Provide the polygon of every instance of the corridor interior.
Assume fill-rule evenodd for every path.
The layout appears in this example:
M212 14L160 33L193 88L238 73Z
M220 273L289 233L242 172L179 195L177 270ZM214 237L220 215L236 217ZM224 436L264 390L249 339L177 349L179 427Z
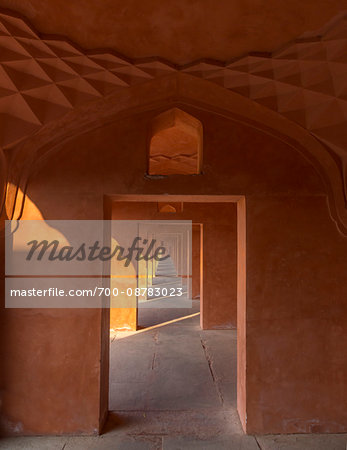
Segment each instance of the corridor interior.
M200 449L207 450L303 450L345 450L345 435L281 435L253 436L244 434L238 416L236 402L236 374L237 370L236 347L236 328L225 329L203 330L200 325L200 293L186 288L184 279L179 276L172 259L158 264L151 285L158 287L181 287L187 298L192 291L191 308L165 308L166 297L157 299L149 298L147 304L152 306L138 308L137 331L111 330L110 335L109 402L109 417L102 435L98 436L21 437L0 439L0 449L21 450L25 449L46 450L160 450Z
M156 309L139 309L139 323L141 328L137 331L120 331L112 333L110 349L110 384L109 405L113 421L123 423L128 433L137 435L146 434L159 437L166 434L190 436L205 439L227 434L243 434L236 410L236 330L201 330L199 322L199 300L193 300L193 307L189 309L170 310L162 308ZM158 325L150 326L154 322Z
M111 330L110 357L110 377L109 408L112 412L112 417L130 424L130 433L142 432L158 437L164 433L189 435L201 438L213 437L227 432L242 433L236 410L236 329L202 331L200 324L200 274L194 269L193 276L199 278L190 284L186 276L180 276L179 259L170 257L158 262L150 286L157 289L162 293L181 290L181 297L175 298L163 295L156 299L155 294L149 296L147 300L139 304L138 313L138 331ZM193 250L198 266L201 258L199 244ZM189 302L186 307L169 307L182 299Z

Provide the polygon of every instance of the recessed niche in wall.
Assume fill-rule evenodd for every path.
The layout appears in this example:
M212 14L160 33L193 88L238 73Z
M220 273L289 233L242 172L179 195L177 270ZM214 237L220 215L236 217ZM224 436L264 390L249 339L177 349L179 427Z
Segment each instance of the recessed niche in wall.
M179 213L183 211L183 203L181 202L172 202L168 203L164 202L158 202L158 212L163 213Z
M197 119L189 114L177 108L173 108L157 116L153 119L150 137L149 160L149 166L148 171L149 175L163 175L180 174L187 175L200 173L201 168L203 137L203 128L201 122Z

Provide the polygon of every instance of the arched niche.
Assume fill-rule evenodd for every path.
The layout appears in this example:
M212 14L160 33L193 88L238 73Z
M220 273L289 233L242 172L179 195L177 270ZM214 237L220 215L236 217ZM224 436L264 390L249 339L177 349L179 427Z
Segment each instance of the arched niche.
M164 175L181 174L186 175L199 174L201 170L202 151L203 139L203 128L201 122L194 117L178 108L173 108L160 114L153 119L150 136L148 173L151 175Z
M130 87L125 91L118 91L105 99L87 104L47 126L42 127L38 132L19 143L5 157L11 161L7 176L9 182L14 185L14 189L6 194L7 209L12 212L10 218L20 218L25 195L17 196L17 186L25 193L30 179L43 161L54 153L62 142L67 142L74 136L127 116L135 111L147 110L159 105L164 109L168 103L179 103L179 108L183 104L188 106L197 104L207 110L249 125L275 137L286 143L308 160L315 168L326 185L329 202L330 214L342 234L347 235L347 214L345 197L343 191L343 182L338 164L323 145L306 130L277 113L259 105L255 106L254 102L213 83L182 73L175 73L168 76L152 80L138 86Z

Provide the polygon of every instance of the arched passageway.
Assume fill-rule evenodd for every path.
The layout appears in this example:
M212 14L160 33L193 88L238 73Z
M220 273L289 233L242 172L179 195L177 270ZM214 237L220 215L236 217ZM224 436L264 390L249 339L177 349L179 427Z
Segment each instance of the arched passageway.
M62 122L49 134L42 133L18 147L18 165L22 161L22 185L14 176L15 195L10 191L8 197L8 212L24 219L102 219L110 214L108 202L116 195L152 195L157 197L164 194L193 197L232 196L238 203L238 298L239 368L238 409L244 429L249 433L281 433L318 431L327 432L344 432L345 412L341 404L344 382L338 378L346 362L340 358L345 341L343 331L344 309L344 261L347 242L334 221L344 230L336 206L341 198L332 194L338 190L333 174L336 168L333 164L324 172L325 150L302 130L249 101L203 81L181 75L162 79L135 88L115 99L110 97L101 109L79 111L65 128L61 128ZM10 311L5 311L9 346L4 351L10 362L5 368L7 389L4 401L4 416L21 423L23 432L38 433L73 433L77 428L89 434L101 428L107 416L107 384L108 324L105 312L98 310L66 312L60 311ZM158 114L176 106L199 119L204 127L204 157L201 175L177 175L156 179L146 176L148 126ZM45 358L38 357L34 364L23 356L25 352L39 349L49 329L51 338ZM53 408L49 393L55 392L57 386L63 386L61 402ZM27 404L39 401L41 406L36 415L27 416ZM292 398L293 389L299 398L320 399L309 404ZM22 202L18 185L36 208ZM30 402L17 397L18 390L30 394ZM44 380L39 389L34 382L34 372ZM59 414L68 397L69 408L65 415ZM64 366L55 363L68 354ZM331 272L339 283L330 285ZM82 383L80 390L76 390L75 379ZM20 377L23 366L29 377ZM327 380L325 367L332 366ZM27 166L28 155L34 155ZM82 364L83 377L79 376Z

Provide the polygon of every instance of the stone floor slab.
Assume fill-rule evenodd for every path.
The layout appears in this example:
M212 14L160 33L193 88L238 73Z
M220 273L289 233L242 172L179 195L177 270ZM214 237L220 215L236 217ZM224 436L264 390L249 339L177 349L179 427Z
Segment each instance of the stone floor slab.
M68 440L64 450L162 450L162 437L134 437L124 436L120 437L112 436L101 436L99 437L73 437Z
M254 437L250 436L230 436L228 437L205 440L184 437L174 438L164 438L163 445L163 450L233 450L260 450Z
M311 434L302 434L298 435L269 435L256 437L261 450L347 450L347 435L343 434L327 434L321 435Z
M212 373L207 354L199 333L199 317L196 316L188 321L194 320L189 325L183 320L152 329L144 330L133 334L119 332L111 344L110 377L110 409L133 411L139 410L150 411L173 411L215 408L221 407L220 390ZM211 347L211 352L216 351L220 352L222 345L227 349L223 353L225 359L232 358L236 350L236 346L229 331L220 331L223 335L218 343ZM228 383L224 389L230 388Z
M135 385L130 391L129 387L130 383L118 382L111 382L109 387L110 391L110 395L109 408L112 410L128 410L130 403L133 410L147 410L148 385L145 383L140 383L130 382Z
M67 441L68 437L12 437L10 438L0 438L0 449L3 450L62 450Z
M209 410L183 411L113 411L110 415L108 422L105 429L106 434L118 435L121 434L163 436L191 436L207 439L214 438L220 435L243 435L241 426L236 410Z

